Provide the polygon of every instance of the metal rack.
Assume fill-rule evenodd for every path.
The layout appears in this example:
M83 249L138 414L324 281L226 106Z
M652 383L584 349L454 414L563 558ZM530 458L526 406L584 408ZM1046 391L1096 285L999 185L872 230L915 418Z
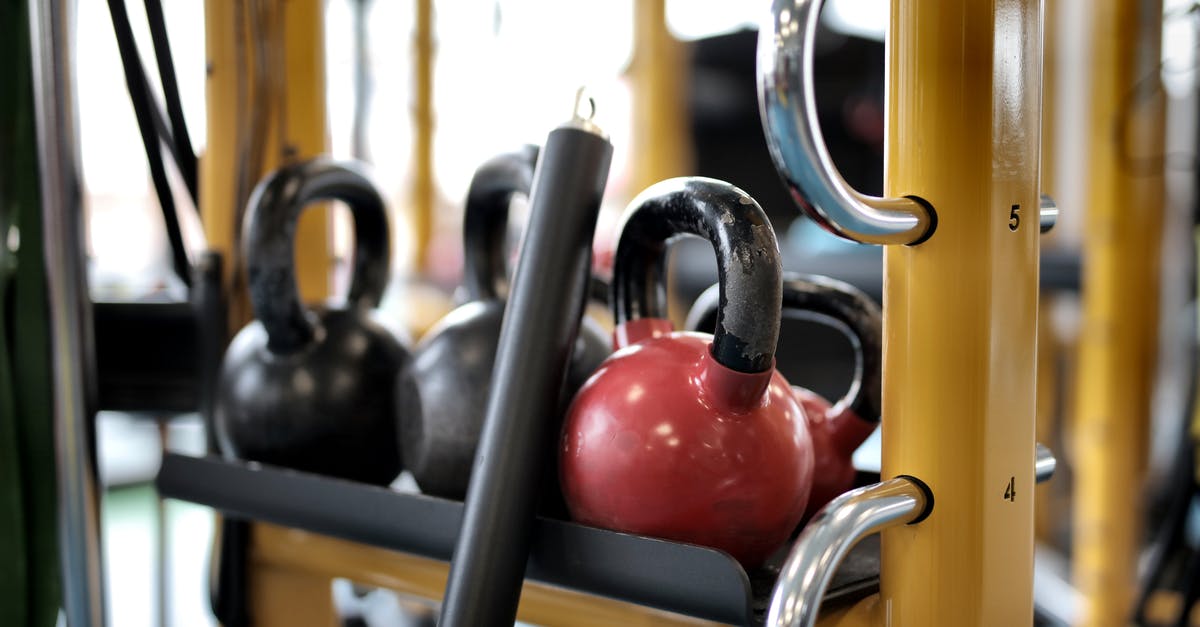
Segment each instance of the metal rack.
M449 561L462 523L464 506L461 502L393 490L252 463L231 462L212 457L196 458L173 454L165 456L156 487L165 496L212 507L227 516L270 523L442 561ZM778 558L759 571L748 573L727 554L708 548L616 532L540 517L536 520L526 577L530 580L707 620L740 625L761 624L778 568ZM878 582L878 543L868 542L859 545L837 573L825 602L833 604L853 601L876 591ZM865 472L860 479L865 484L876 478Z

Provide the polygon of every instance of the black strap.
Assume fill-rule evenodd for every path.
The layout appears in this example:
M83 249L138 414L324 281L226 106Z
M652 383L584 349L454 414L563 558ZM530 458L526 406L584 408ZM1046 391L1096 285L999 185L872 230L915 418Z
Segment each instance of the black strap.
M159 142L163 139L155 127L154 118L157 106L153 103L143 65L137 50L125 5L123 0L108 0L110 13L119 49L127 85L146 155L152 180L158 197L171 250L174 271L186 286L191 286L190 264L184 244L173 197L167 176ZM161 121L161 112L156 113ZM174 142L172 137L167 143Z

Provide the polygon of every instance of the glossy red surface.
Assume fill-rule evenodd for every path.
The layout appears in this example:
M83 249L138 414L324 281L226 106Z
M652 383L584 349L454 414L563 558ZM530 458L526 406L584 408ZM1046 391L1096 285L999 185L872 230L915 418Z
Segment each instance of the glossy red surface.
M676 332L661 334L661 325L635 322L650 331L648 338L615 352L579 391L567 415L560 450L561 480L569 509L576 520L594 526L710 546L728 552L747 567L757 566L787 539L800 520L808 500L813 468L813 452L804 414L786 380L775 371L750 375L729 370L715 361L709 353L710 335ZM621 338L640 334L618 333Z
M879 425L863 419L847 407L832 406L826 399L807 389L796 387L793 392L803 408L807 419L814 452L814 468L812 489L803 519L805 523L829 501L852 488L856 472L852 462L853 453Z

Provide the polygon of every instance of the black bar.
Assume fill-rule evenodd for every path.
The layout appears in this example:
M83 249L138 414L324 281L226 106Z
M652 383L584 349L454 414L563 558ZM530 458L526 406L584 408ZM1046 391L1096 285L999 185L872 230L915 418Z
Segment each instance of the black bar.
M451 565L440 625L447 627L477 627L487 625L513 625L530 545L536 498L550 433L588 292L592 240L612 154L612 145L580 119L551 131L539 160L529 198L530 218L502 328L487 411L466 500L465 516Z
M170 246L174 271L185 284L191 286L190 263L188 259L159 143L161 139L154 128L152 108L157 106L153 101L139 53L132 32L124 0L109 0L108 4L122 62L128 89L141 136L151 176L159 201Z
M154 52L167 112L171 126L171 152L197 213L199 209L197 180L198 176L197 160L184 117L181 100L162 7L161 0L145 0L145 6Z
M106 410L188 412L198 410L201 398L198 387L200 380L197 319L193 306L187 302L97 302L92 305L95 330L99 407Z
M226 335L225 308L220 289L221 267L219 253L205 252L198 256L188 301L95 302L91 308L95 334L98 408L106 410L164 412L201 412L209 420L213 386Z
M444 561L451 557L465 507L459 502L421 495L397 493L388 489L269 466L166 454L156 482L161 495L213 507L230 516L263 521ZM724 623L747 624L751 614L750 584L746 574L732 558L716 550L633 535L611 532L539 517L532 525L533 539L528 561L528 577L536 581Z

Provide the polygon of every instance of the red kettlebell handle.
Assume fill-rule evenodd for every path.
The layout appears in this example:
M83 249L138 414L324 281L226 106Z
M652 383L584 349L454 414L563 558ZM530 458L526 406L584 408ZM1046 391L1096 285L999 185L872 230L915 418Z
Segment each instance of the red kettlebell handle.
M352 276L347 301L354 307L372 308L378 305L388 281L390 266L389 223L384 201L375 186L356 164L319 157L279 168L256 186L249 200L243 221L243 254L246 259L249 291L255 315L267 332L269 350L278 353L292 352L306 346L314 338L316 330L301 301L294 270L295 231L300 215L309 205L322 200L340 200L350 208L355 230L355 247Z
M529 196L539 151L536 145L527 145L517 151L503 154L491 158L476 170L470 183L464 211L463 236L464 271L463 283L470 301L500 299L504 285L508 285L506 238L510 203L514 195Z
M619 229L619 240L613 263L612 302L619 343L667 330L665 282L666 255L670 242L687 235L703 237L711 243L717 256L719 301L713 331L711 355L718 364L738 373L760 373L772 370L779 331L781 296L781 261L776 238L765 212L748 194L727 182L699 177L669 179L649 187L632 202Z
M874 423L879 421L881 410L882 328L882 315L880 307L867 295L850 284L823 276L784 273L781 310L806 314L843 331L851 342L856 356L856 366L854 379L846 393L830 410L830 417L844 412L847 408L861 419ZM713 327L719 302L719 287L714 284L698 297L687 318L686 328L701 331Z

